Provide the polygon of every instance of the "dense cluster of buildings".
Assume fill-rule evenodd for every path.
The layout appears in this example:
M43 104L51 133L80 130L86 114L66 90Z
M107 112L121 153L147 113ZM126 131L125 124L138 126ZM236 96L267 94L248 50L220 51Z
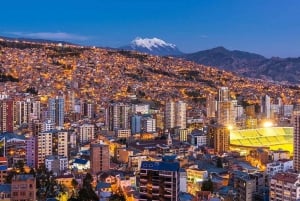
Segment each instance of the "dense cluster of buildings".
M156 77L152 77L144 71L137 71L138 78L131 74L131 80L124 77L144 58L141 54L139 58L114 56L107 57L108 52L100 49L80 50L80 55L75 62L73 57L65 59L53 59L57 50L38 51L33 48L24 52L20 50L14 51L10 48L5 48L2 54L11 55L4 63L11 74L18 75L11 68L22 61L12 59L18 55L32 54L33 60L22 60L29 66L39 63L39 94L22 93L16 90L17 83L0 87L0 155L0 200L37 200L43 193L41 182L33 172L46 169L57 184L64 187L63 193L55 189L51 195L56 199L63 196L77 198L79 189L83 188L84 178L88 172L93 178L91 184L99 200L107 200L114 194L123 196L128 200L164 200L168 201L191 200L236 200L240 201L261 200L300 200L300 118L299 105L289 97L267 93L262 96L253 98L254 102L244 102L227 87L219 87L217 92L205 90L205 102L197 104L187 97L188 91L182 87L196 87L195 82L184 81L178 85L174 74L186 75L175 61L174 68L164 72L168 78L163 82ZM169 59L149 56L147 63L155 65L151 71L158 73L162 66L167 65ZM56 74L58 79L54 81L51 76L57 64L64 67L64 76ZM47 53L52 55L51 64L41 62L41 57L47 57ZM82 73L104 75L101 79L97 76L91 81ZM140 86L136 79L153 79ZM33 76L25 72L18 78L23 79ZM144 91L148 95L140 99L136 98ZM119 66L126 65L123 69L114 69L114 65ZM70 69L76 69L76 73L81 74L82 80ZM108 71L115 72L114 76L108 77ZM172 89L176 84L178 88L176 94ZM217 73L211 68L211 74ZM126 86L135 86L131 90ZM122 73L123 79L118 78Z

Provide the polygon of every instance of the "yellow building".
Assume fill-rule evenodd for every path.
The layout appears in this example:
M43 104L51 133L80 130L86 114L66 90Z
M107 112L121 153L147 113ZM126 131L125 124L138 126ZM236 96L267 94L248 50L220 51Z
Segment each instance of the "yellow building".
M186 169L187 175L187 189L188 193L190 193L194 195L196 195L196 192L201 190L201 184L203 181L208 179L208 174L207 170L203 170L193 167L191 168Z

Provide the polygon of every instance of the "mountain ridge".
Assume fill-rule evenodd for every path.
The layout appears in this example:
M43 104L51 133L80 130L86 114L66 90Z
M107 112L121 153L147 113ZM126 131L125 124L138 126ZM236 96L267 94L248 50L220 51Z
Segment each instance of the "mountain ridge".
M273 81L296 83L300 83L300 78L299 80L300 72L300 57L296 58L290 58L292 57L285 58L275 57L267 58L261 55L244 51L236 50L229 50L223 47L217 47L207 50L199 51L194 53L186 54L182 55L181 57L187 60L195 62L200 64L217 67L217 68L228 71L237 73L239 75L246 77L263 79L267 79Z
M288 58L275 57L267 58L258 54L245 51L235 50L229 50L221 46L206 50L198 51L194 53L190 53L186 54L181 52L176 45L164 41L158 38L140 38L138 37L132 41L130 45L124 46L120 48L105 48L108 49L117 49L140 52L153 55L164 56L172 56L195 62L202 65L211 66L224 70L236 73L240 76L282 82L288 82L294 84L300 84L300 57L286 57ZM70 45L76 45L74 44L62 41L55 41L44 39L13 38L0 36L0 39L11 40L11 41L18 40L28 42L65 44Z

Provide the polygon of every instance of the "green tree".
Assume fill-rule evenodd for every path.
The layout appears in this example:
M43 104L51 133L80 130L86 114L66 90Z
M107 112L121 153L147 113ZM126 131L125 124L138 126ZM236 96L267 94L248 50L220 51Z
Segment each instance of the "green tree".
M213 181L212 183L211 179L208 180L203 182L201 187L201 191L208 191L213 192Z
M112 194L114 195L110 196L109 201L125 201L126 200L124 195L120 194Z
M83 187L79 190L78 195L78 199L82 201L98 201L99 199L97 195L93 189L91 184L93 180L93 179L90 173L87 173L83 181Z
M216 166L219 168L223 168L222 158L220 157L218 157L216 162Z
M24 165L24 161L22 160L18 160L16 164L15 163L15 167L19 170L21 174L25 172Z
M73 179L71 183L71 184L73 188L72 194L71 197L73 198L77 198L78 196L77 190L78 184L77 180L75 179Z

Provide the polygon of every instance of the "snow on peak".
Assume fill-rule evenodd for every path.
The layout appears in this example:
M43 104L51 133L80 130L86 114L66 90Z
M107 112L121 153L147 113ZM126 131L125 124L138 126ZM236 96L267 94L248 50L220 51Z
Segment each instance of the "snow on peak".
M167 47L176 48L176 45L169 43L166 42L160 39L155 37L151 39L149 38L142 38L138 37L132 41L131 44L135 46L146 48L149 50L152 50L152 48L163 47Z

